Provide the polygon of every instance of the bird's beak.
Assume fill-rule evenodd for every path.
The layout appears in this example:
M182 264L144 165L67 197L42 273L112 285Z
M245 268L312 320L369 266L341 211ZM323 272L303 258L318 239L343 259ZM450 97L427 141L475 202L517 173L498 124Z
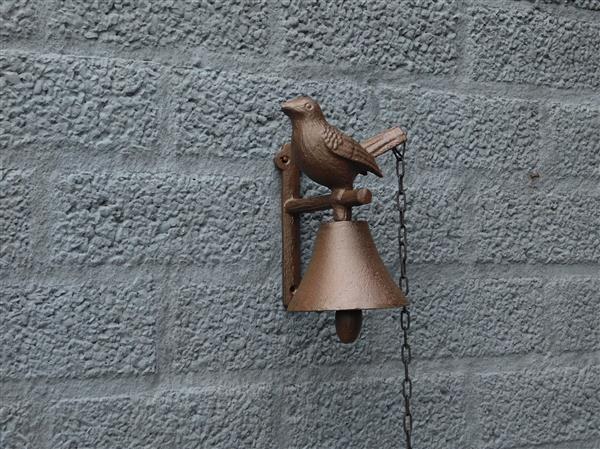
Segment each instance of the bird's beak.
M283 112L287 114L293 111L294 109L293 104L291 101L287 101L281 104L281 109Z

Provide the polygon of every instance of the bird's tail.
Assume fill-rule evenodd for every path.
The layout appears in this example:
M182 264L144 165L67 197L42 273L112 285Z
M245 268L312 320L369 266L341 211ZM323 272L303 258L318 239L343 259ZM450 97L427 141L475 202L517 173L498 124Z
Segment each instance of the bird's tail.
M377 157L407 141L406 133L397 127L395 128L391 128L380 133L362 142L361 141L361 146L374 157Z

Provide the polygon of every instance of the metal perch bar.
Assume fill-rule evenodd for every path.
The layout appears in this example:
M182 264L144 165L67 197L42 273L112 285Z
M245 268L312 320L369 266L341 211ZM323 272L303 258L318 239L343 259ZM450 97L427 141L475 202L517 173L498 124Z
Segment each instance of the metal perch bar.
M361 142L361 146L375 157L377 157L405 143L407 139L406 133L397 127L395 128L391 128L380 133L366 140Z
M295 198L286 200L284 205L286 213L297 214L307 212L313 212L333 208L336 206L342 206L349 207L369 204L372 199L372 194L370 190L365 188L342 191L331 194L306 198Z

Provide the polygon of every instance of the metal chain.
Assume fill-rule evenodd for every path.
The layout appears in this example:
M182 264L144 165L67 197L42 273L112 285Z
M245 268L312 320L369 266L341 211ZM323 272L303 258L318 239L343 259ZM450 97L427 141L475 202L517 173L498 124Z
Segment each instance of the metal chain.
M400 264L400 276L399 283L401 288L406 296L409 292L409 287L406 272L407 250L407 237L405 221L405 215L407 203L404 186L405 164L405 157L406 143L403 143L401 147L396 147L393 151L396 161L396 172L398 185L398 189L396 195L396 200L399 217L398 240Z
M407 204L404 186L405 164L405 158L406 142L402 146L394 149L393 153L396 159L396 172L398 184L398 188L396 196L396 203L399 215L398 238L400 270L399 286L407 297L410 289L406 272L407 250L407 241L405 219L406 206ZM409 366L412 360L411 348L408 342L408 334L410 327L410 312L405 305L401 312L401 323L402 335L401 358L404 369L404 377L402 385L402 392L405 408L403 422L403 428L406 439L406 449L412 449L412 440L413 420L410 406L412 395L412 382L409 372Z

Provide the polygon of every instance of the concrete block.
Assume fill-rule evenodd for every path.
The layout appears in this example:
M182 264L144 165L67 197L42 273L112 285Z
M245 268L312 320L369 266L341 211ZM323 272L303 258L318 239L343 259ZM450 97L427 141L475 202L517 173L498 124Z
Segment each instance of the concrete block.
M282 306L276 302L277 297L273 285L255 285L244 283L221 285L214 283L209 283L185 286L176 292L173 302L170 331L173 348L173 366L176 371L183 372L206 370L217 371L221 370L264 369L280 362L284 343L281 328L283 317Z
M600 2L597 0L543 0L543 3L549 4L560 5L565 5L583 9L596 10L600 10ZM536 3L532 0L530 0L531 3Z
M196 447L220 449L241 448L261 448L274 447L272 417L274 408L271 391L265 387L246 386L246 388L174 391L160 392L152 396L116 397L62 401L53 408L52 439L55 448L92 447L99 449L121 447L163 448L168 447Z
M552 295L552 314L551 319L553 335L553 349L561 351L600 351L600 279L596 278L578 278L562 279L548 285L547 292Z
M416 179L411 178L407 184L408 209L406 214L409 242L408 258L411 263L469 261L480 263L596 263L600 258L600 241L596 231L600 225L600 194L594 190L574 189L567 186L534 186L526 175L517 174L505 178L487 177L487 179L461 178L444 175L434 178L421 176ZM390 267L397 263L397 214L394 196L397 187L389 184L375 188L373 204L361 211L369 219L379 250Z
M545 327L550 316L545 313L547 303L543 294L542 281L538 279L483 279L467 278L461 279L433 278L416 273L412 280L410 293L412 317L411 326L411 338L415 357L419 359L444 358L485 357L536 352L542 352L548 349L548 338ZM394 310L382 316L382 327L387 335L386 341L399 341L400 329L400 311ZM392 345L386 348L389 357L400 359L400 349Z
M366 137L373 116L366 87L344 82L300 82L283 78L253 76L232 72L175 68L170 76L172 89L175 95L173 120L176 125L176 155L215 155L233 159L253 157L264 159L272 157L291 136L291 126L288 118L280 111L280 103L301 94L311 95L320 102L328 119L346 132Z
M420 166L438 168L476 168L501 172L506 170L529 169L536 164L540 147L540 118L539 107L536 102L473 95L463 96L412 88L407 90L395 90L387 89L377 92L380 111L377 121L381 127L397 125L407 131L409 139L406 152L409 165L414 161ZM388 170L386 174L392 175L393 171Z
M31 257L31 236L30 223L31 219L30 196L29 174L21 170L12 170L1 168L0 173L0 269L9 269L30 263Z
M110 287L100 287L89 284L77 286L18 286L3 288L0 297L0 314L3 320L0 342L3 349L0 378L16 380L38 376L68 378L89 377L107 374L115 375L126 374L140 375L155 371L156 357L155 353L156 296L152 283L129 285L117 285Z
M156 94L159 75L159 69L152 64L112 60L39 55L20 53L5 53L0 56L0 89L3 93L0 99L0 147L4 150L16 150L27 146L48 152L49 147L57 151L71 150L120 151L126 153L139 153L150 149L155 150L158 132L158 110Z
M414 182L407 181L407 209L406 220L409 243L408 257L409 263L439 263L460 261L468 250L466 244L468 235L466 224L473 221L464 208L464 200L465 183L459 178L450 178L444 175L438 178L421 178ZM395 198L397 186L391 173L389 180L373 189L373 201L371 205L361 207L360 214L368 220L376 244L381 256L389 269L396 269L398 260L398 214Z
M555 177L600 176L600 136L597 131L600 126L600 109L590 106L572 106L553 104L549 111L549 122L551 126L551 141L549 150L551 156L546 163L549 175Z
M40 26L36 13L36 6L39 6L35 0L4 0L0 6L0 40L5 41L27 38L35 34L36 28Z
M129 50L167 48L203 48L217 52L267 54L270 36L269 29L269 8L266 0L237 1L224 3L211 1L191 0L178 0L165 3L134 3L122 2L118 3L90 2L83 0L59 0L48 22L51 36L70 40L95 42Z
M291 386L283 390L286 399L283 431L289 448L321 447L336 448L395 447L405 438L402 430L403 408L399 375L397 379L350 381L334 383L313 382ZM465 410L463 381L461 376L438 375L421 377L414 382L413 402L414 426L414 444L423 447L446 449L463 447L464 442Z
M56 179L57 193L54 240L54 261L91 265L104 264L178 263L211 266L250 263L256 267L263 266L273 256L274 229L278 224L270 195L269 182L263 179L245 179L219 176L185 177L174 174L157 174L139 173L107 174L76 173Z
M598 393L598 380L600 373L599 366L590 366L582 369L564 368L545 370L532 369L525 371L481 375L477 381L475 389L478 424L480 435L475 444L482 448L498 449L574 441L600 437L600 422L597 418L600 407L600 397Z
M470 12L469 39L470 44L467 53L472 56L471 69L471 76L473 80L523 83L561 88L581 87L596 88L600 85L600 53L596 50L600 45L600 22L582 20L546 13L537 9L524 10L518 9L474 8Z
M591 10L600 11L600 2L597 1L599 0L573 0L572 2L576 7L584 9L589 9Z
M370 2L337 0L326 4L307 1L285 2L282 8L285 43L284 51L287 57L305 63L318 63L333 64L355 70L359 67L369 66L381 71L390 71L401 69L419 73L445 74L454 72L458 55L456 37L458 22L455 2L451 0L435 0L422 2L410 0L388 2L380 0Z
M7 400L3 398L0 404L0 447L8 449L26 449L34 447L39 443L39 436L38 431L42 418L41 414L36 413L34 405L29 401L21 401L15 402Z
M491 181L489 185L465 200L473 204L471 217L465 216L465 225L467 220L471 221L469 237L474 247L477 262L492 263L530 262L535 263L596 263L600 258L600 239L597 233L600 222L600 192L588 191L580 191L568 188L516 188L508 188L500 182Z

